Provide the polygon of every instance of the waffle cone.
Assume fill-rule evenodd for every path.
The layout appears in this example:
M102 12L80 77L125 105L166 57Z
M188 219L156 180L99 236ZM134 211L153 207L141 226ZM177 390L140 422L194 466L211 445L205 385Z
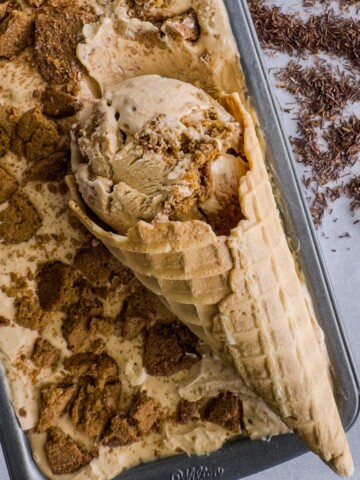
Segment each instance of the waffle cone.
M153 225L141 221L124 236L113 233L102 227L98 219L94 219L82 200L73 177L67 177L71 195L70 207L86 227L124 264L130 268L144 285L160 296L169 309L175 314L197 335L212 346L215 351L228 361L233 363L246 385L266 402L296 434L338 474L346 476L353 473L352 458L336 405L328 372L328 366L317 335L317 324L314 318L285 236L251 117L244 109L237 94L223 97L224 107L242 124L244 133L244 148L250 170L240 179L239 200L244 217L228 237L215 235L210 226L201 221L174 222L170 221Z

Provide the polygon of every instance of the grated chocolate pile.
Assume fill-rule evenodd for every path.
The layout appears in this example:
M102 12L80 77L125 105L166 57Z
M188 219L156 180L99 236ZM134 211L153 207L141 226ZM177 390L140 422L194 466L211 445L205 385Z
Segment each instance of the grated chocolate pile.
M298 59L291 59L286 66L278 70L275 75L278 82L277 87L285 89L295 97L299 108L294 113L297 123L297 136L290 138L297 161L303 164L307 169L303 179L307 191L314 224L319 227L326 211L331 212L330 203L343 196L353 199L349 209L353 215L357 211L355 194L352 188L343 186L342 177L351 173L353 166L359 161L360 145L360 120L353 114L347 114L347 109L360 100L360 22L358 18L347 18L328 8L329 1L304 1L303 5L309 8L306 22L299 15L284 13L280 7L263 0L249 0L249 6L259 39L263 48L275 52L284 52ZM341 9L360 3L357 1L339 0L338 4ZM323 5L323 15L313 14L310 9L318 3ZM336 68L326 57L337 60ZM283 109L289 114L291 109Z

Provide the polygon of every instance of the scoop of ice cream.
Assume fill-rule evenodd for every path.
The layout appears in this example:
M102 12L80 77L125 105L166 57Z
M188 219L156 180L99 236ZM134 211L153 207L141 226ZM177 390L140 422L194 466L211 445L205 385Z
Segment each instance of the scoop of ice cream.
M154 75L147 75L126 80L104 94L103 98L94 104L91 114L82 124L77 136L77 147L73 153L73 167L80 191L87 205L108 225L123 234L138 221L185 220L192 218L204 219L210 223L216 232L221 234L236 225L241 215L237 193L239 177L246 171L246 164L241 158L242 132L240 126L227 111L203 91L187 83Z

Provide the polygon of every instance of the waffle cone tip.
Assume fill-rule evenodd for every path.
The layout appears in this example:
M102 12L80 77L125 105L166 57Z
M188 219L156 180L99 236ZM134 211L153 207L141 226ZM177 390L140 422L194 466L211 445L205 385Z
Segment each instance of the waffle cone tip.
M352 458L349 448L340 455L336 457L331 459L328 463L329 466L334 472L343 477L351 477L354 472L354 467Z

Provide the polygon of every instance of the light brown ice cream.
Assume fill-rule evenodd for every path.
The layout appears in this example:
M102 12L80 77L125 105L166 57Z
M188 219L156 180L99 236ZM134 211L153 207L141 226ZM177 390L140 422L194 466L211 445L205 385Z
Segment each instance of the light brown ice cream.
M146 75L127 80L106 92L102 99L95 103L92 113L81 129L78 137L79 157L75 148L73 161L77 181L86 203L102 220L117 231L123 234L139 220L155 221L167 218L183 220L190 218L206 219L222 234L225 226L214 219L224 217L232 198L236 199L239 178L247 171L246 163L240 158L242 133L240 125L213 99L203 91L187 83L154 75ZM225 223L226 230L237 224L241 214L240 210L234 210Z
M22 428L28 431L34 458L47 478L107 480L134 465L181 451L191 454L204 454L219 448L226 440L238 434L216 423L199 419L182 424L173 421L181 402L198 403L232 392L243 404L243 435L258 439L286 432L287 428L262 400L247 388L232 367L225 365L204 344L201 348L201 360L169 377L154 376L147 372L143 356L143 337L147 335L146 330L128 335L101 331L102 322L109 327L129 300L127 286L109 282L96 266L101 263L100 246L94 239L88 245L89 237L67 212L67 199L60 179L28 178L29 160L9 150L12 133L0 110L0 122L7 147L0 160L3 178L7 187L0 208L7 213L12 190L21 189L39 214L42 224L30 240L18 244L0 243L0 327L0 360L6 374L9 394ZM98 91L117 98L117 84L133 77L155 74L178 79L200 87L216 99L225 91L238 91L245 100L245 89L237 51L225 8L221 0L166 0L162 1L118 0L111 2L91 0L66 0L56 15L28 5L41 5L42 0L31 0L18 6L41 16L43 26L66 16L70 27L74 5L90 6L99 16L97 22L85 25L77 49L77 57L94 81L83 78L78 86L77 103L67 89L59 92L58 86L47 85L34 61L33 46L11 61L0 60L0 102L16 120L34 108L43 108L42 115L29 113L27 118L38 118L38 124L68 131L75 118L60 118L75 113L73 106L69 109L66 102L85 104L80 116L86 117ZM63 359L70 356L74 347L88 352L94 339L101 341L97 348L103 348L118 363L121 388L120 408L124 409L134 395L144 392L159 403L164 414L162 430L152 432L134 444L115 448L103 445L99 446L99 456L75 473L60 476L51 471L44 447L48 434L35 431L39 415L39 393L42 385L61 383L64 376ZM205 193L193 187L193 195L185 196L185 160L178 169L178 177L169 178L172 168L165 163L162 148L147 161L158 162L152 178L167 187L161 193L161 201L149 210L149 219L160 214L173 193L174 186L180 185L181 194L176 206L183 207L186 199L192 199L186 214L179 208L170 209L166 215L207 216L217 233L222 233L216 223L225 197L236 189L243 165L235 141L242 133L238 124L215 102L203 93L194 100L196 88L187 86L181 103L178 97L162 87L152 94L153 102L160 96L166 97L165 112L159 112L159 103L143 102L135 90L127 92L141 108L144 118L126 106L124 98L118 107L100 101L97 107L112 123L115 136L103 138L102 147L114 157L118 148L123 154L122 168L130 158L125 147L130 140L140 148L131 131L139 131L158 113L172 115L176 126L182 116L190 116L198 129L206 111L214 108L222 123L231 127L224 140L201 132L201 143L217 152L210 162L212 183ZM88 329L79 318L73 325L67 313L56 308L37 319L37 313L44 313L37 304L37 272L45 262L55 262L65 274L73 267L99 288L100 296L94 304L97 309L102 305L104 318L94 319ZM100 169L110 163L101 150L91 150L91 141L97 142L92 134L83 134L82 154L84 158L84 185L90 191L85 167L92 162ZM75 426L66 411L57 425L74 440L91 449L94 441ZM46 346L61 357L58 363L40 366L36 359L38 345ZM71 279L64 285L45 276L47 306L51 292L64 293ZM56 41L51 33L45 43L38 34L35 44L50 48ZM129 323L145 322L136 310L129 313ZM138 200L142 177L135 175L133 189ZM197 140L198 130L188 124L182 128ZM59 58L51 64L56 75L63 64ZM188 107L185 96L200 110L198 116ZM167 132L166 140L178 135L175 127ZM63 26L58 33L65 40L69 38ZM124 113L134 122L125 127ZM95 118L95 109L89 119L89 129ZM120 106L123 116L114 121ZM156 316L160 316L160 306L154 305ZM63 49L53 48L56 54L62 56ZM62 98L59 105L54 100L56 94ZM128 136L125 141L120 132L120 127ZM320 334L319 342L325 350L324 340ZM130 179L121 176L122 181L129 185ZM92 161L86 151L98 157ZM39 137L35 135L30 144L35 144ZM144 215L135 204L137 214ZM135 286L134 298L140 292ZM170 84L169 79L158 80ZM44 115L52 118L45 122ZM230 186L222 191L221 185ZM79 293L77 286L72 292Z

